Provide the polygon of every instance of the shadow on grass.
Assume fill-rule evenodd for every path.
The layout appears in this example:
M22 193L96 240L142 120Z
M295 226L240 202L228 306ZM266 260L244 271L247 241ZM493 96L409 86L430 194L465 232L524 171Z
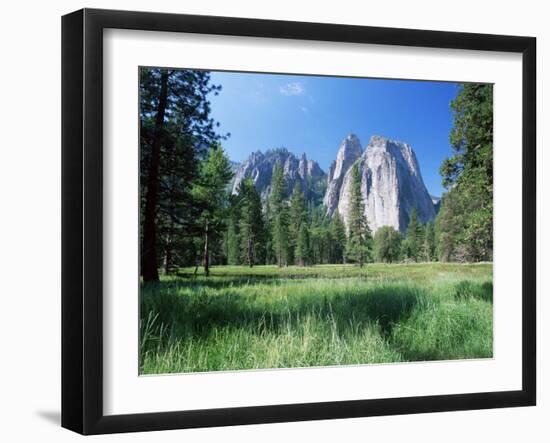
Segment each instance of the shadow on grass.
M173 282L162 282L147 286L143 292L141 304L142 325L155 318L154 324L147 333L157 337L164 334L173 338L199 337L208 335L214 328L244 329L259 335L266 333L277 333L298 327L308 317L313 317L334 327L337 333L343 336L360 332L363 326L376 324L384 336L390 336L393 325L407 317L418 303L426 303L426 296L423 290L413 286L387 284L381 287L367 288L363 291L349 290L343 289L336 293L325 295L308 293L274 299L266 298L243 297L234 293L224 292L223 288L236 282L208 280L196 283L201 287L215 287L221 290L212 296L203 292L187 296L175 295L171 289L183 286L189 287L189 283Z
M457 300L467 300L473 298L485 301L491 303L493 302L493 285L492 281L482 282L484 283L473 282L468 280L464 280L459 282L456 286L454 295Z
M310 272L302 273L297 273L293 272L277 274L243 273L236 274L230 273L223 273L217 272L212 274L208 277L201 273L197 274L183 272L179 271L173 275L187 282L195 282L207 285L214 281L220 279L226 282L235 282L235 281L247 283L248 281L261 283L270 281L291 280L314 279L322 278L325 279L332 279L355 278L366 279L372 276L370 273L358 274L327 274L322 272L314 273Z

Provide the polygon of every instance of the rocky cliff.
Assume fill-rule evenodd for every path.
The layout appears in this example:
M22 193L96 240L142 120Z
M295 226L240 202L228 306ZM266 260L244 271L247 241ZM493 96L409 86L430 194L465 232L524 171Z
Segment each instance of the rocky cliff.
M341 143L335 161L333 161L330 167L327 179L327 189L324 197L323 202L329 214L332 215L337 208L342 184L346 173L361 155L362 151L361 143L356 135L350 133Z
M285 180L287 185L288 195L290 195L297 181L299 181L305 196L309 199L320 200L324 194L325 188L326 175L315 161L308 160L305 153L298 159L295 155L284 148L280 148L267 151L263 153L259 151L252 153L247 160L240 164L236 172L232 187L232 192L236 193L241 182L247 178L251 178L253 181L257 190L261 193L263 199L265 200L269 194L273 169L276 163L279 162L283 168Z
M341 145L335 164L334 171L329 181L324 201L328 212L331 216L337 209L346 224L348 219L351 181L351 170L354 163L358 164L361 176L361 187L366 216L370 227L373 232L380 227L387 225L394 227L402 232L406 230L410 214L413 208L417 209L419 220L423 223L433 220L435 216L434 204L423 182L417 159L411 147L407 144L378 136L372 136L366 149L360 156L353 161L344 161L349 150L351 159L357 155L357 149L347 147L346 140L354 140L352 145L360 147L359 141L354 136L348 136ZM342 168L338 169L339 163L343 164Z
M335 160L331 165L327 176L315 161L308 159L304 153L299 159L285 148L252 153L249 158L238 166L232 186L232 192L236 193L241 182L246 178L251 178L265 201L269 194L273 169L277 161L282 165L287 186L287 190L289 197L295 185L299 181L308 200L313 200L317 205L324 202L328 215L332 215L338 210L346 225L348 221L352 166L357 162L361 176L361 187L366 217L373 232L383 225L393 226L402 232L406 230L412 209L416 208L420 222L425 223L435 218L438 201L430 196L423 182L418 162L414 152L409 144L373 135L364 151L357 136L350 134L341 142Z

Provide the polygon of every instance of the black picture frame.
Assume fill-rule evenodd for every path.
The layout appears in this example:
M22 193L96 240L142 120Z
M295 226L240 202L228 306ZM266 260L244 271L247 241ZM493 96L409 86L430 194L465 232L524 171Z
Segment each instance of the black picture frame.
M207 16L83 9L64 16L62 20L62 426L82 434L95 434L326 419L524 406L536 404L536 38L357 26ZM522 272L522 390L493 392L297 404L290 404L106 416L103 412L103 302L102 298L103 236L103 173L102 122L103 30L109 28L308 40L507 52L522 54L523 77L522 118L522 181L523 185Z

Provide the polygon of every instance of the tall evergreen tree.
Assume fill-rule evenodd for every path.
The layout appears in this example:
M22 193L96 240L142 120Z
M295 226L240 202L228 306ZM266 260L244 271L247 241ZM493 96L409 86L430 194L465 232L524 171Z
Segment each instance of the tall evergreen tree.
M306 231L302 230L302 226L305 226L307 221L307 212L303 193L300 182L297 180L292 194L290 202L289 244L289 248L291 252L289 255L289 260L303 266L307 260L306 254L309 249L309 235ZM303 243L307 240L307 244Z
M309 218L311 219L309 232L310 236L310 248L312 256L312 263L317 264L328 263L330 260L330 256L332 241L330 237L330 219L326 214L326 209L322 206L318 206L312 208Z
M438 246L442 259L468 261L492 260L493 248L493 86L489 84L463 84L451 105L453 116L453 126L450 136L450 140L453 150L453 155L445 160L440 169L444 186L449 190L443 198L437 222L438 240L444 243Z
M228 221L227 242L227 261L228 265L236 265L240 262L239 258L240 254L239 245L239 236L237 228L237 222L234 216L230 216Z
M251 179L246 179L240 185L238 194L240 209L240 220L239 227L241 242L241 249L244 262L251 267L259 262L265 255L262 250L264 246L264 224L262 211L261 198L254 185Z
M193 194L195 203L200 210L200 226L202 227L203 245L202 259L205 275L209 276L210 258L212 250L211 247L217 237L222 231L227 213L227 203L228 195L227 186L233 175L229 161L221 145L217 144L210 148L207 159L201 164L199 176L193 189Z
M278 266L282 267L288 264L289 236L289 212L286 200L286 184L281 164L277 161L273 170L271 185L270 202L271 225L273 246Z
M240 264L240 241L239 228L240 210L238 200L238 195L230 193L228 197L228 207L226 213L226 223L227 229L224 238L224 244L225 262L229 265L236 265Z
M403 250L406 258L416 261L418 261L421 255L421 250L423 242L422 227L419 221L416 208L413 208L411 212L409 217L409 221L407 229L406 238L403 246Z
M296 244L295 256L297 264L300 266L305 266L310 264L311 260L310 238L307 223L303 222L300 226Z
M345 263L345 250L347 238L346 237L346 228L340 215L337 210L332 218L330 226L331 237L332 241L332 249L330 263Z
M151 136L150 145L150 153L149 166L147 174L147 187L144 213L143 236L141 270L144 281L159 281L156 246L157 239L156 220L158 208L159 176L159 168L161 153L161 140L164 127L164 118L166 113L168 90L168 70L163 70L160 74L158 98L156 105L154 121L154 125Z
M197 175L196 161L201 159L208 146L220 138L215 132L215 124L210 117L210 107L207 94L217 94L221 88L210 84L210 74L205 71L183 70L171 70L156 68L140 68L140 175L141 273L145 282L158 281L159 253L164 252L165 266L167 270L174 266L178 249L183 251L182 242L189 246L192 241L189 237L185 238L181 233L193 231L193 223L196 216L189 196L192 184Z
M347 257L361 267L370 257L372 237L370 229L365 214L364 205L361 190L361 177L358 165L356 162L352 167L350 200L348 220L348 230L349 232L346 251Z
M428 222L425 227L424 232L424 238L422 252L423 260L430 262L435 259L435 231L433 222Z
M461 261L466 260L466 249L464 245L463 235L464 231L463 226L465 225L464 219L467 215L461 212L461 204L458 193L454 192L448 192L443 195L440 210L437 216L435 225L436 245L436 254L439 260L444 262L453 261Z
M271 212L269 198L264 203L264 237L265 241L264 256L264 263L267 265L276 263L276 256L275 256L272 238Z

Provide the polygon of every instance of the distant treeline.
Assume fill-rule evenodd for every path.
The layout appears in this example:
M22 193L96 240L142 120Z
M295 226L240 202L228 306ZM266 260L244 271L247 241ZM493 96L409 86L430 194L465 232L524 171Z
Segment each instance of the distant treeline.
M358 168L352 171L352 187L348 230L337 211L331 218L323 205L306 204L300 183L297 182L291 195L285 195L286 186L281 165L277 162L274 168L269 199L263 205L251 179L243 181L236 195L230 196L228 208L227 229L221 236L216 260L218 264L242 265L269 264L305 266L319 264L355 263L361 266L365 263L375 261L385 262L408 261L432 261L436 259L435 229L433 222L423 225L419 223L416 210L412 211L406 234L402 235L391 226L380 227L373 237L364 213L364 208L360 190L361 183Z
M222 87L210 84L210 73L206 71L140 68L140 199L141 274L145 282L159 279L159 268L167 274L183 266L203 266L207 275L212 264L269 264L306 266L324 263L355 263L359 265L374 261L476 261L492 259L492 85L464 84L452 104L455 123L450 137L454 153L440 168L448 192L443 196L440 211L435 223L420 224L415 209L411 214L407 232L403 235L390 226L379 228L373 237L364 213L358 168L353 166L347 230L339 214L329 218L324 207L307 201L298 183L288 196L282 166L277 163L274 168L269 196L263 202L251 179L244 180L235 194L231 194L228 187L233 175L230 162L220 143L228 136L217 133L218 124L211 119L208 95L220 93Z

